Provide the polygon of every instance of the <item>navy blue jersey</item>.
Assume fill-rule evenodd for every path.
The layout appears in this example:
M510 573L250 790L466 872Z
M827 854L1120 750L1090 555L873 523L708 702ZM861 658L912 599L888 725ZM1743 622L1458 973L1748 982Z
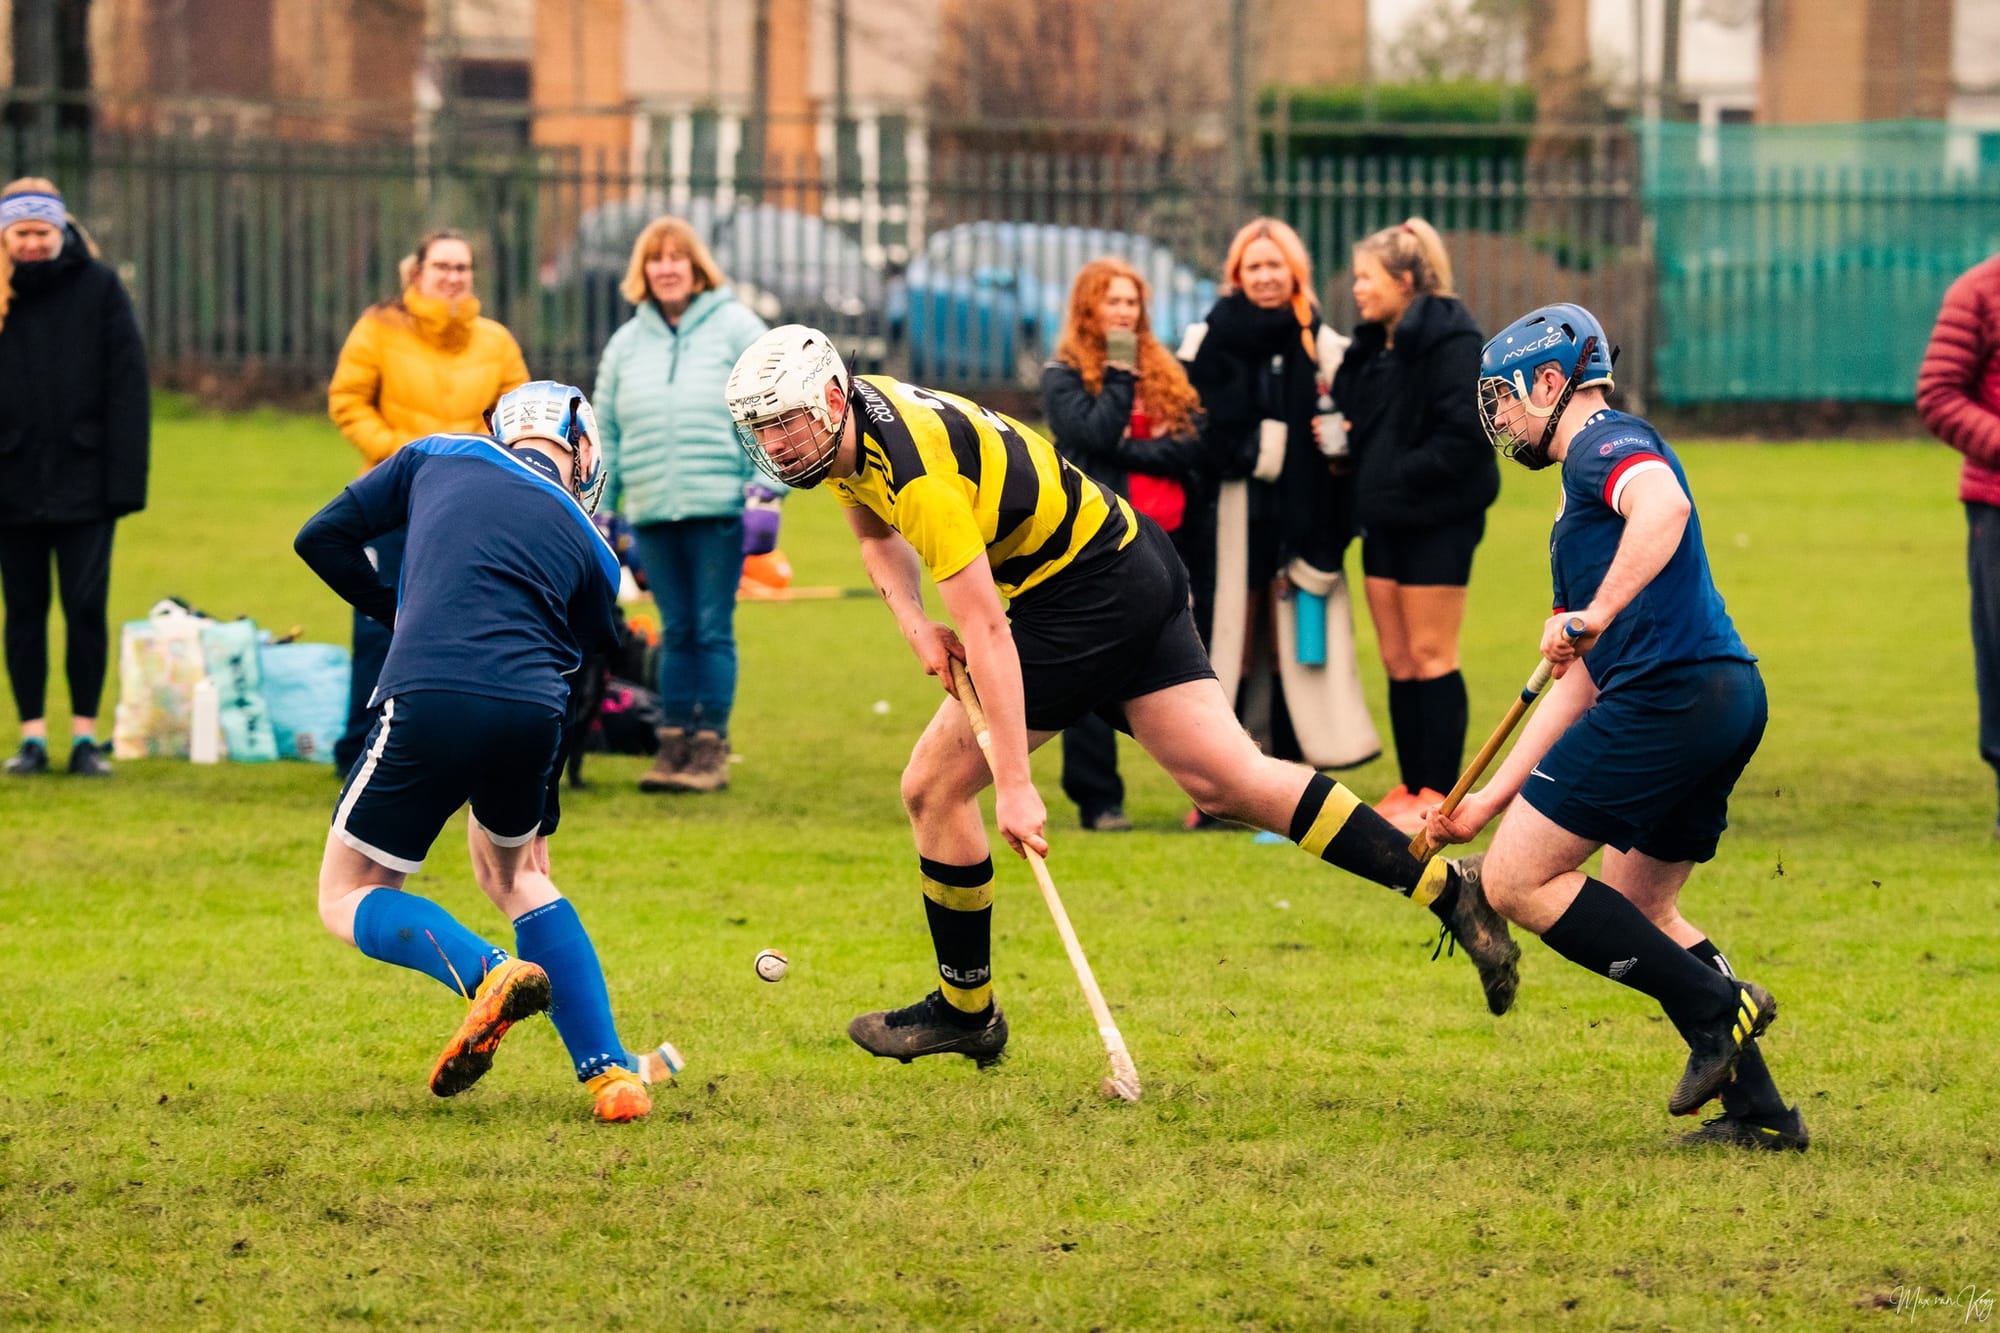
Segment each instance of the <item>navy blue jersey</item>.
M1593 415L1572 439L1562 463L1563 499L1552 531L1550 549L1555 611L1581 610L1591 602L1612 562L1626 525L1619 510L1625 483L1649 470L1668 469L1689 499L1690 513L1681 542L1663 569L1610 624L1585 657L1600 692L1672 664L1720 660L1755 661L1736 632L1712 579L1692 492L1680 462L1658 433L1641 418L1606 409Z
M569 681L585 655L617 646L619 562L561 479L556 463L531 450L509 451L483 435L441 434L413 441L346 489L300 529L294 548L329 586L364 613L393 626L393 639L371 704L415 690L446 690L567 709ZM363 549L367 541L405 525L409 531L399 587L382 584Z

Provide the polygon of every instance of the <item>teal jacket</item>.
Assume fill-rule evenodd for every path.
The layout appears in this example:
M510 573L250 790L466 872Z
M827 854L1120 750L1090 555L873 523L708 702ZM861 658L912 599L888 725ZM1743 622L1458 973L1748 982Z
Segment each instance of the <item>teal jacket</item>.
M607 507L621 510L636 525L738 515L743 508L743 485L759 475L736 438L724 394L726 380L739 355L767 329L764 323L725 287L697 294L674 328L648 299L608 342L600 360L593 396L607 470Z

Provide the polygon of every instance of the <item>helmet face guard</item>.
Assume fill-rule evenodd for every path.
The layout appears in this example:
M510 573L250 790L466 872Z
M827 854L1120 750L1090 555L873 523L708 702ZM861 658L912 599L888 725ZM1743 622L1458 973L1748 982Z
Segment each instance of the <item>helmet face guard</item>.
M824 333L801 325L783 325L765 332L746 349L733 367L724 390L739 443L763 475L784 486L807 490L829 475L840 449L851 412L847 402L853 387L841 359ZM838 415L829 399L838 398L841 404Z
M1594 387L1610 389L1617 352L1609 344L1596 317L1583 307L1568 302L1538 308L1499 331L1482 349L1479 384L1479 410L1483 428L1496 449L1533 471L1550 466L1557 428L1576 389ZM1563 386L1550 406L1537 407L1531 389L1540 371L1552 365L1564 378Z
M1551 450L1561 418L1591 359L1598 340L1594 334L1583 339L1581 352L1554 404L1547 408L1535 408L1530 395L1532 370L1517 366L1510 377L1489 377L1481 380L1479 388L1479 413L1489 441L1504 455L1531 470L1542 470L1553 462ZM1533 419L1542 419L1544 423L1537 439L1530 440Z
M735 422L737 440L762 474L779 484L796 489L811 489L829 474L844 435L844 423L831 423L831 414L822 404L817 411L810 407L798 407L773 417Z

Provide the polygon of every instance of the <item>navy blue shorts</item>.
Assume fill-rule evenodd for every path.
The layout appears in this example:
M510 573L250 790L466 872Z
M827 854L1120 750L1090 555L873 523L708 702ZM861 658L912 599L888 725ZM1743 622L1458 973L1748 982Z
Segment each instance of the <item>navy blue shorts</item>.
M1754 662L1717 661L1672 667L1604 695L1558 738L1525 781L1520 794L1536 809L1570 833L1625 851L1637 851L1664 862L1712 860L1726 823L1728 798L1765 731L1768 714L1765 686Z
M466 803L497 846L518 846L554 831L559 821L558 788L563 717L542 704L442 691L416 691L386 700L338 799L331 827L343 843L383 865L405 873L417 872L444 824Z

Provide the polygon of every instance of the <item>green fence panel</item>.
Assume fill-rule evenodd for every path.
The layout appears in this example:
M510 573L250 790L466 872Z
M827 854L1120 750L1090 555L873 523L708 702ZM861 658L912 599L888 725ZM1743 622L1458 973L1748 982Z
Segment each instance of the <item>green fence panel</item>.
M1653 221L1657 290L1653 393L1665 403L1819 400L1908 402L1943 292L1956 275L2000 249L2000 171L1981 163L1976 133L1938 122L1890 122L1839 126L1650 126L1645 131L1644 201Z

